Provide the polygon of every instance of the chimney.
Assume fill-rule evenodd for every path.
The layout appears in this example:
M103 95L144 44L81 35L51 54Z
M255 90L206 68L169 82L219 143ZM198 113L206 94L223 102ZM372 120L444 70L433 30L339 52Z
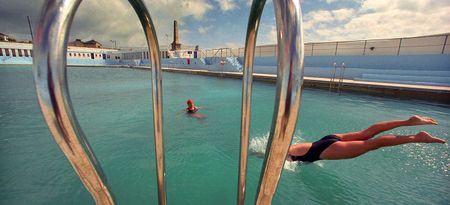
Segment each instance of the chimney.
M174 32L173 30L174 34L173 33L174 37L173 41L171 45L172 45L172 51L176 50L180 50L181 48L181 43L180 45L179 40L178 29L177 22L175 19L174 24Z

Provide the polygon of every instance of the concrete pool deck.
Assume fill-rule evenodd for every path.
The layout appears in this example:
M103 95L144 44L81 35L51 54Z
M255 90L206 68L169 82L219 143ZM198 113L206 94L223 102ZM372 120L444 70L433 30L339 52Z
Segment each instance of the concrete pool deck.
M415 85L409 84L390 83L366 81L360 81L344 79L339 88L341 92L347 91L357 93L381 96L385 96L406 99L414 99L450 104L450 86ZM166 67L161 70L168 72L182 73L189 74L209 76L231 78L242 79L242 73L232 72L217 72L213 71L189 69L169 68ZM330 78L304 77L304 86L308 88L315 88L325 90L330 90ZM262 74L254 73L252 78L256 81L270 82L275 83L276 81L276 74ZM339 79L336 79L332 87L334 92L338 92L338 83ZM134 67L137 68L143 68L147 69L150 67Z

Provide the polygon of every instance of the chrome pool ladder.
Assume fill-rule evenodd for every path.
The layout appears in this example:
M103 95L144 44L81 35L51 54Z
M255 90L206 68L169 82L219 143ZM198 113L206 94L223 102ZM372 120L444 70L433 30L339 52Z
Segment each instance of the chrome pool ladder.
M336 62L333 63L333 68L331 69L331 73L329 87L329 92L333 91L332 90L332 89L336 89L340 96L341 92L341 87L343 83L344 79L344 76L346 68L345 63L342 63L340 67L339 68L339 77L337 83L336 82L336 75L338 67Z
M337 68L337 64L335 61L333 64L333 68L331 69L331 73L332 73L330 77L329 92L331 92L332 87L335 80L336 72Z
M93 198L96 204L107 205L114 205L115 201L100 165L76 118L72 105L69 93L67 77L66 56L69 29L81 0L48 0L43 7L33 46L35 53L33 60L33 72L38 101L45 120L54 139ZM274 0L277 30L278 52L277 92L276 90L274 115L260 178L255 204L271 204L283 167L296 125L300 106L303 81L303 70L304 46L300 0ZM160 59L160 51L154 25L145 4L140 0L128 0L139 18L142 25L150 52L151 67L153 124L156 159L156 168L158 196L158 204L163 205L167 204L165 180L165 166L163 136L162 93L162 73ZM238 181L238 193L237 204L242 205L245 201L245 196L251 104L253 65L256 38L262 12L265 4L265 0L253 0L247 30L245 49L243 74L240 155Z
M339 79L338 87L337 89L340 96L341 93L341 87L343 82L345 70L346 68L345 63L342 63L341 66L340 74Z

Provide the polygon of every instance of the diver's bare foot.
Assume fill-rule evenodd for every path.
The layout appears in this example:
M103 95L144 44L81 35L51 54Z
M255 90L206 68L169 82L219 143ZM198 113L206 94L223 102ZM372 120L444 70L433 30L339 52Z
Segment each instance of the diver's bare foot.
M416 115L415 115L411 117L410 117L408 121L410 122L410 125L422 125L431 124L436 125L438 124L437 121L432 118L424 117Z
M428 143L446 143L446 141L442 139L435 137L434 137L428 133L424 131L422 131L415 135L415 137L417 140L417 142Z

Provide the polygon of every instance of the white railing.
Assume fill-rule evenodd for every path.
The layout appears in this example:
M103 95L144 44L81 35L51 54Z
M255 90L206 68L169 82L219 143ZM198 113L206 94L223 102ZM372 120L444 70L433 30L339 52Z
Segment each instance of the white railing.
M408 55L431 54L450 54L450 45L449 33L443 34L427 36L411 37L402 38L382 39L361 40L353 41L319 42L305 43L305 56L357 56L364 55L362 56L381 55ZM255 51L255 57L266 57L277 56L276 43L271 45L266 45L256 46ZM229 48L233 56L243 57L245 48ZM213 49L203 49L203 52L207 54L206 57L212 57L208 55L215 50Z

